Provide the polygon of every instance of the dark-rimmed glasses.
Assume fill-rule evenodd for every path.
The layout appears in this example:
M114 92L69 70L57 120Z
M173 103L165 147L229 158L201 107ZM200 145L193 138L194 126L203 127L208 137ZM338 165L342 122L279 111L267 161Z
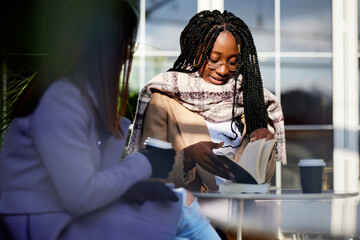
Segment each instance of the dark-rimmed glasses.
M208 59L208 68L212 70L215 70L223 66L224 65L226 66L229 72L235 72L237 68L237 63L229 63L225 64L224 61L220 60L215 61L210 59Z

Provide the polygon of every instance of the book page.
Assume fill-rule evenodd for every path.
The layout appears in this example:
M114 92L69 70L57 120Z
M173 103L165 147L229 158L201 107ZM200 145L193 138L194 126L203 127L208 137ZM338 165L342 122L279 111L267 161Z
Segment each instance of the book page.
M275 139L271 139L264 142L264 144L260 159L258 162L258 171L260 174L261 183L265 182L266 176L266 172L269 160L270 157L275 143Z
M239 165L246 170L256 179L257 183L262 183L260 174L257 170L257 163L258 159L260 159L261 155L261 151L262 151L265 140L266 139L260 139L253 142L249 142L241 156L239 160L238 165Z

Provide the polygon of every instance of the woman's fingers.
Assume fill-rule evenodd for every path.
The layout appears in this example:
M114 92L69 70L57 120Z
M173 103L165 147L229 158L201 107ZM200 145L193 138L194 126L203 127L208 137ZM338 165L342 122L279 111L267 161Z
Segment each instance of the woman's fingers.
M224 178L231 179L234 177L232 173L228 168L229 168L228 164L224 161L220 159L214 154L213 149L219 148L223 146L223 142L219 143L215 143L210 141L204 141L191 145L184 149L185 162L190 161L196 162L198 164L207 171L211 173Z
M268 129L264 128L260 128L254 131L250 134L250 141L253 142L259 139L266 138L266 140L269 140L274 138L274 134L271 133Z
M207 171L213 174L223 178L230 179L234 179L234 176L232 172L227 169L229 168L224 168L221 164L220 166L216 164L211 161L209 161L203 164L201 164L199 165Z
M211 142L207 142L210 146L211 149L216 149L221 148L224 144L224 142L217 143Z
M213 153L207 157L209 157L208 165L211 170L208 172L210 172L218 176L228 179L233 179L234 177L233 173L229 170L229 165L223 160L218 157L214 154Z

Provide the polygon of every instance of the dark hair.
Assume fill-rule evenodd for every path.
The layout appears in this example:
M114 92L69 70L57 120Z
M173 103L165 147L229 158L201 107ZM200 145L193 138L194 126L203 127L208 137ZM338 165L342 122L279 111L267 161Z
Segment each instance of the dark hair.
M264 101L263 85L258 62L257 52L250 29L242 20L226 10L222 14L219 10L210 11L206 10L198 13L192 17L187 25L182 32L180 38L180 43L181 53L174 63L173 67L169 71L189 72L190 73L198 71L206 62L212 51L215 41L220 33L226 31L232 33L240 49L237 62L238 60L237 68L234 74L236 79L234 84L237 84L237 79L240 73L244 77L240 89L243 92L246 127L246 134L248 135L254 130L267 126L268 116ZM242 132L244 127L241 121L240 117L235 117L234 110L238 100L239 94L235 92L233 106L233 120Z
M14 113L16 117L22 117L31 114L38 104L44 92L50 85L64 76L68 76L70 81L80 90L93 112L99 127L111 132L114 136L118 137L122 134L119 125L119 118L124 114L128 92L128 82L132 59L132 50L137 31L138 18L127 1L117 0L76 0L74 1L43 1L41 6L44 14L39 21L43 23L40 41L49 54L39 74L30 83L19 98ZM86 89L90 83L93 90L99 107L95 107ZM121 100L119 105L119 95Z

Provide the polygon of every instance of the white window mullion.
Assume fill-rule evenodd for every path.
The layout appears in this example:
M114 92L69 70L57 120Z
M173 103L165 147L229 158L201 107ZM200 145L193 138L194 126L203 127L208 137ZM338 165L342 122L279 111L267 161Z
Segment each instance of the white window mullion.
M211 8L210 1L208 0L198 0L197 3L197 12L200 12L204 10L209 10Z
M275 24L274 28L275 30L275 94L279 100L280 102L281 100L281 48L281 35L280 14L280 0L275 0L274 8ZM276 184L276 188L280 189L282 185L281 178L281 162L276 162L276 172L275 176L276 176L275 182Z
M358 5L358 0L352 0L350 1L343 1L347 3L346 9L347 7L347 43L348 49L346 53L347 63L346 63L348 75L347 76L348 80L347 89L347 94L348 122L348 142L349 150L348 171L346 176L347 180L347 191L358 191L359 162L358 132L359 118L359 108L358 73L358 60L357 56L358 48Z
M358 191L359 158L358 155L358 129L359 121L358 116L359 112L358 107L358 60L357 56L358 48L357 43L358 39L357 32L357 0L352 0L344 1L332 0L332 15L333 65L333 114L334 136L333 164L334 178L334 190L337 190L349 192Z
M139 40L140 44L139 45L139 51L138 49L139 55L139 65L140 69L139 70L140 72L139 93L145 84L145 58L145 44L146 40L145 36L146 12L146 0L141 0L140 3L140 12L139 31L139 35L140 33Z
M224 0L198 0L197 5L197 11L199 12L205 10L214 10L216 9L222 12L224 11Z
M212 10L215 10L216 9L222 12L224 11L224 0L211 0L212 8Z

